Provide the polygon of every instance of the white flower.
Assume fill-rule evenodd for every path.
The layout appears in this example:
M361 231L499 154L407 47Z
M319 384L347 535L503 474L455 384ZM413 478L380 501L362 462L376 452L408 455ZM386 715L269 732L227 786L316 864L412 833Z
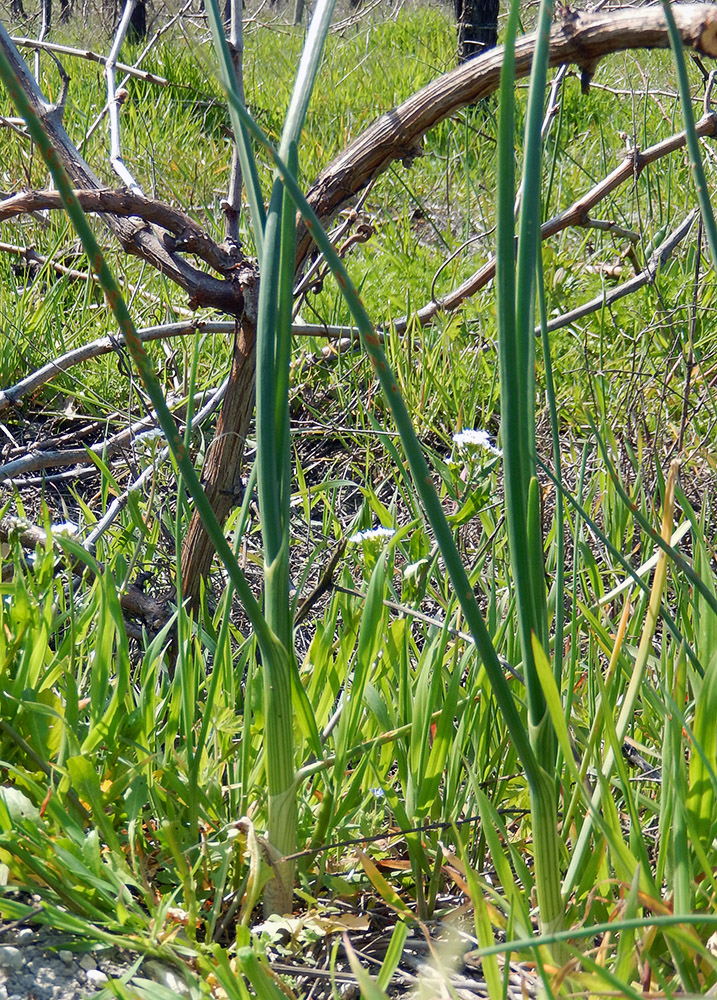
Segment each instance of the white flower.
M502 451L493 445L487 432L482 429L466 429L453 434L453 441L459 451L471 451L477 448L483 448L495 455L502 456Z
M72 522L64 522L52 525L52 532L56 534L64 534L69 536L73 536L77 534L79 530L78 525Z
M403 576L405 580L417 579L423 570L423 568L427 566L429 561L425 558L422 558L415 562L407 565L403 570Z
M379 540L383 539L387 541L395 535L395 530L381 526L376 528L359 531L348 538L349 544L359 544L365 541Z
M156 441L163 440L165 436L161 428L157 427L146 431L138 435L134 439L135 445L149 447Z

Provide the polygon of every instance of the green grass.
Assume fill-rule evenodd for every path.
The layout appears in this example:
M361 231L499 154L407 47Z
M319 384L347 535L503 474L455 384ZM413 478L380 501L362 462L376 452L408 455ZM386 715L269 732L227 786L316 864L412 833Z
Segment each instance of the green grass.
M0 858L11 884L36 886L47 904L44 919L72 935L116 940L182 965L198 955L195 996L208 995L215 975L230 996L270 995L256 958L272 952L270 930L251 930L263 870L255 837L267 828L266 695L254 632L217 573L214 600L195 622L179 610L180 650L170 653L170 632L127 639L117 598L126 579L147 568L155 591L174 583L174 555L167 534L181 538L190 514L183 489L165 469L152 490L137 497L96 549L105 573L67 571L79 547L59 536L27 562L15 538L2 560L15 574L0 585L0 757L5 795L0 806ZM603 782L602 813L565 905L565 926L613 924L598 956L576 935L577 967L554 991L635 989L649 963L653 989L707 992L717 979L707 941L714 929L714 648L714 391L713 274L704 260L697 276L698 315L692 320L697 247L695 229L654 284L550 337L566 504L560 513L548 475L540 474L549 636L560 615L564 636L554 728L573 745L557 755L560 821L577 786L571 754L596 786L645 632L649 592L631 587L633 609L619 634L622 596L598 611L597 601L654 552L639 517L659 530L669 464L684 414L683 469L675 522L694 521L681 550L692 559L703 593L670 564L663 606L628 734L649 763L661 766L661 783L619 763ZM301 593L310 588L335 541L378 525L397 530L393 538L348 543L333 589L297 633L298 675L323 741L320 754L297 716L293 728L299 850L295 913L388 904L406 922L449 916L464 882L474 906L473 934L482 949L532 933L535 852L526 778L412 486L392 421L367 358L351 354L318 364L296 364L290 391L293 471L289 512L290 576ZM486 452L460 453L451 436L461 428L501 429L496 291L489 285L454 316L385 340L386 354L416 429L496 653L524 674L527 656L518 639L514 565L503 516L504 465ZM425 304L438 266L468 239L481 232L437 277L439 296L471 274L495 250L497 98L432 130L410 170L398 165L377 180L363 208L376 233L348 257L348 270L377 326ZM228 116L207 45L183 46L176 34L161 42L144 65L172 81L163 91L133 80L123 118L124 155L147 192L186 207L217 240L222 236L221 200L228 178ZM453 64L454 28L445 12L429 6L329 36L302 141L300 176L305 185L372 120ZM649 145L682 127L678 98L645 90L676 91L670 54L614 56L601 64L589 95L569 76L541 164L546 217L563 210L620 162L627 136ZM6 386L58 353L113 329L95 291L45 274L28 287L0 254L0 368ZM634 256L642 267L655 234L678 223L694 203L685 153L650 166L591 213L637 232ZM543 264L548 318L593 297L612 282L597 266L619 262L632 273L625 242L597 230L573 228L544 244ZM137 400L112 355L59 376L6 425L19 438L39 434L39 412L76 409L120 425ZM254 27L246 34L246 104L270 138L278 143L304 34L282 25L280 32ZM119 488L106 471L92 486L6 497L11 511L21 504L43 525L59 521L62 502L86 530ZM176 290L111 250L109 262L135 294L131 315L138 326L171 319L186 304ZM79 141L103 101L100 74L70 60L73 80L65 125ZM47 256L72 242L66 222L57 212L48 219L2 224L2 240L30 243ZM44 170L23 141L7 134L0 188L45 184ZM333 279L301 308L305 320L353 321ZM197 353L197 386L216 386L228 364L228 342L211 336ZM538 458L552 466L545 366L537 344L536 427ZM280 946L303 961L330 959L335 931L319 946L315 928L296 929ZM246 573L257 594L262 559L260 526L251 514L244 536ZM564 875L588 804L578 792L570 825L559 825L560 869ZM690 916L693 929L620 925L668 909ZM194 344L181 337L172 362L185 392L189 389ZM102 127L85 150L93 167L106 170ZM492 996L503 995L500 968L484 961ZM505 675L521 713L528 698L521 680ZM149 351L167 390L166 353L153 344ZM517 135L524 129L526 90L516 87ZM686 405L683 398L690 339L696 361ZM23 904L6 897L0 903L4 917L23 916ZM557 563L565 567L565 598L555 598ZM260 151L260 178L267 191L271 164ZM226 959L236 959L245 978L234 982ZM596 730L588 739L600 704L610 706ZM360 849L330 846L363 837ZM46 90L58 84L47 60ZM178 937L176 907L186 914Z

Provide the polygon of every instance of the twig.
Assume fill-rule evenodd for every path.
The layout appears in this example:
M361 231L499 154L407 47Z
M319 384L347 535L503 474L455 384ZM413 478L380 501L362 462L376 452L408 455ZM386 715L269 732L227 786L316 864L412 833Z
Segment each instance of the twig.
M17 476L33 471L61 466L93 464L93 456L100 458L112 457L118 453L140 434L154 428L157 422L155 414L150 413L115 435L94 445L81 448L61 450L50 449L45 451L38 449L0 466L0 483L15 480ZM179 401L168 401L169 406L179 405ZM200 400L204 394L199 394Z
M160 451L154 460L126 490L114 500L104 515L84 540L83 547L89 552L94 552L98 539L104 534L119 515L126 505L131 495L143 487L145 483L169 457L169 449L166 445ZM201 426L212 413L216 410L223 398L228 384L227 378L209 400L197 413L192 422L192 430Z
M124 338L120 335L103 337L74 349L48 363L5 390L0 390L0 412L12 406L18 405L24 397L51 381L56 375L84 362L119 350L124 347ZM145 342L204 333L233 334L236 323L227 321L193 321L177 322L137 330L140 341ZM336 341L336 350L345 349L358 335L358 330L350 326L297 323L292 324L293 336L326 337Z
M17 245L0 242L0 253L6 253L20 257L31 265L35 265L39 268L48 267L55 272L72 280L88 281L95 280L95 276L89 273L70 268L52 259L39 254L31 247Z
M119 111L122 100L119 96L121 92L116 89L116 62L119 51L129 28L130 22L137 0L126 0L125 8L108 58L105 67L107 82L107 103L109 111L109 129L111 145L110 154L110 163L113 170L133 193L142 195L142 190L123 161L121 149Z
M137 69L139 65L151 50L159 39L191 6L194 0L187 0L179 12L157 31L140 54L133 67L128 67L123 64L116 63L117 68L121 69L126 74L120 83L120 89L126 86L130 76L130 69L134 72L144 72ZM96 117L80 145L80 150L84 147L101 123L109 109L106 103L104 107Z
M656 249L650 257L645 268L628 281L600 295L565 314L550 320L547 325L548 332L563 328L587 315L611 304L645 286L654 282L657 275L664 266L672 252L688 234L699 213L699 209L694 209L673 232ZM536 335L540 333L540 326L535 329Z
M331 850L405 837L407 835L424 833L430 831L450 829L457 827L476 824L481 822L481 815L475 815L448 821L436 821L419 826L402 829L384 831L378 834L336 842L315 847L286 856L282 860L297 860L304 857L311 857ZM499 815L518 816L529 815L529 810L509 807L501 807L496 810ZM478 783L480 787L489 787L495 784L496 779L488 779Z
M675 134L641 152L636 149L630 150L621 163L611 173L565 210L544 223L541 228L541 238L545 240L573 225L579 226L586 225L595 228L595 221L588 214L596 205L624 183L640 175L645 166L685 146L685 131ZM459 286L440 299L430 302L418 310L414 316L397 319L393 325L397 333L405 332L411 320L415 320L421 325L428 325L439 312L453 312L495 277L495 260L491 259ZM695 126L700 137L711 137L717 135L717 114L710 112L701 117Z
M18 47L43 50L76 57L105 65L107 62L107 58L87 49L78 49L65 45L22 37L13 36L13 41ZM169 86L169 81L163 77L157 75L120 62L115 62L115 68L128 75L159 86Z
M317 584L313 589L301 602L294 617L294 626L297 626L308 617L309 613L321 597L332 589L334 573L346 547L347 539L340 539L323 571Z
M220 204L225 215L225 229L227 240L236 247L240 247L239 225L242 185L243 181L238 146L238 137L234 136L232 144L232 154L230 178L226 199ZM229 46L237 91L242 101L244 101L243 62L244 41L243 36L243 7L242 0L230 0L230 29Z

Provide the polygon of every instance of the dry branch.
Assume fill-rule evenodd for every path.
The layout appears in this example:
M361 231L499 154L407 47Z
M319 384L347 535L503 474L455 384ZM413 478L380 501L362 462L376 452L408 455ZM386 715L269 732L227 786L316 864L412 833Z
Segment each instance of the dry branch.
M0 413L10 407L19 405L24 397L35 392L42 386L48 383L57 375L89 360L122 350L125 345L124 336L119 335L102 337L73 349L48 362L5 390L0 390ZM236 323L227 321L193 321L171 323L138 329L137 334L142 343L198 334L233 334ZM292 326L292 335L299 337L327 338L334 341L337 351L345 338L355 338L358 334L357 328L340 325L314 324L295 322Z
M109 214L121 217L135 217L163 228L173 236L164 236L163 241L166 248L172 252L180 251L195 254L220 273L227 274L239 263L238 253L226 250L215 243L194 219L180 209L126 190L96 189L76 189L75 194L84 210L89 213ZM33 191L29 190L16 193L0 201L0 222L19 215L44 210L65 209L57 191Z
M18 47L51 52L72 56L105 65L107 61L106 57L100 55L88 49L80 49L60 44L23 37L13 37L13 41ZM165 78L152 73L117 61L114 66L126 75L135 77L149 83L164 87L169 85L169 81Z
M544 240L572 226L596 226L596 221L588 215L592 209L625 182L635 179L646 166L685 146L685 134L683 130L642 151L638 149L630 150L623 160L611 173L562 212L542 224L540 237ZM410 319L415 319L422 325L428 325L439 312L453 312L466 300L488 284L495 276L495 259L490 259L459 286L446 295L423 306L411 317L404 317L393 323L397 332L404 332ZM714 137L717 133L717 114L710 112L702 116L696 124L697 134L702 137ZM604 228L611 228L609 222Z
M162 234L157 232L145 221L108 214L104 216L113 233L125 251L144 260L187 292L193 305L213 307L239 318L243 313L244 302L240 276L233 273L228 279L219 279L200 271L166 246ZM13 43L4 26L0 23L0 45L28 99L41 120L62 164L73 182L78 188L99 190L104 187L73 144L64 128L58 108L47 102Z
M397 159L408 164L421 153L421 139L427 131L466 105L473 104L495 92L498 86L503 59L503 46L470 61L427 85L396 108L386 113L370 126L322 172L308 193L309 202L321 219L331 218L370 181L382 173ZM561 21L553 26L550 45L550 65L575 64L581 69L586 87L601 57L621 50L669 48L669 38L663 10L655 7L591 14L571 11L566 7ZM711 4L688 4L674 6L674 14L683 44L706 56L717 57L717 8ZM515 78L527 77L531 67L537 36L530 34L518 40L515 50ZM297 266L301 266L313 242L301 224L297 239Z
M133 585L129 585L120 595L120 602L123 612L130 617L141 620L151 632L156 632L168 621L170 613L165 599L158 600ZM47 532L42 528L29 522L6 515L0 521L0 541L9 544L16 537L22 547L33 551L38 547L45 549L47 545ZM88 572L95 577L105 571L105 567L99 563L85 563L76 567L79 571ZM56 548L61 550L61 543L53 539Z
M687 237L698 214L698 210L694 209L681 223L652 253L645 268L630 279L570 311L552 319L547 324L548 333L563 328L590 314L627 296L648 284L652 284L676 247ZM539 325L535 330L536 335L541 334Z
M21 257L26 263L29 269L40 269L48 266L52 271L73 281L85 281L94 280L94 276L88 272L82 271L67 267L61 263L37 253L33 247L0 242L0 253L6 253L10 255Z

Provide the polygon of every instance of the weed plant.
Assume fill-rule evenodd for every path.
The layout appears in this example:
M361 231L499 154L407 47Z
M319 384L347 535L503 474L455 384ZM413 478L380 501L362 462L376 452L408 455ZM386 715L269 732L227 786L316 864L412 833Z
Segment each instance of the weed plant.
M301 191L351 134L452 63L451 25L437 9L411 9L384 25L370 21L349 39L328 35L332 4L319 2L306 39L286 28L284 44L257 29L247 44L247 111L233 91L216 3L207 3L215 53L164 41L147 66L171 79L167 91L133 90L125 128L146 189L184 204L218 237L228 169L227 125L243 136L249 189L243 230L261 263L255 440L258 520L251 491L225 531L211 520L190 453L163 401L171 380L158 346L144 356L132 337L137 326L175 317L174 293L131 261L110 257L99 277L172 448L174 465L98 544L94 558L56 526L56 493L12 498L48 528L47 541L29 560L16 533L9 536L0 601L0 854L4 918L25 918L32 908L17 887L42 895L41 919L80 939L117 943L181 966L194 996L279 996L266 955L307 963L318 953L333 968L339 941L366 997L385 997L411 927L458 921L464 896L472 919L458 928L473 944L491 998L508 995L506 954L536 971L548 993L703 994L717 983L714 952L717 632L711 442L714 417L713 273L695 239L644 290L548 336L547 321L608 285L604 263L641 268L659 234L695 205L688 160L679 154L648 169L598 208L602 217L637 235L630 243L599 229L570 229L540 250L537 228L617 165L625 134L649 145L691 120L685 68L665 55L607 59L586 98L568 77L554 128L541 144L546 51L537 49L529 91L515 85L509 61L520 9L512 5L501 95L431 131L413 168L393 168L373 186L364 207L378 233L344 265L319 229L314 235L334 275L302 308L305 317L358 325L368 361L350 354L319 364L291 341L295 211L312 221ZM42 274L32 283L3 259L1 369L10 382L52 354L107 331L107 313L96 290ZM172 621L156 636L128 637L118 597L139 566L162 564L178 588L170 537L180 543L193 503L202 508L221 563L221 586L195 619L179 603ZM126 376L104 359L81 376L62 375L45 401L50 414L67 405L108 421L127 398ZM464 279L495 250L498 280L457 315L378 340L375 329ZM178 346L175 384L188 394L226 365L227 346L218 338ZM36 154L10 137L1 185L44 184L43 135L31 121ZM354 953L350 934L365 927L367 892L393 935L371 975ZM119 488L117 469L99 461L100 492L76 490L63 501L89 527ZM297 605L338 541L347 545L329 593L296 628ZM83 82L73 92L67 127L81 137L96 111L97 90ZM26 223L39 252L63 245L67 220ZM70 218L91 258L98 239L56 173ZM127 310L113 274L136 291ZM474 235L467 247L431 283L440 264ZM525 190L517 223L513 206L520 176ZM702 197L703 225L711 243L709 202ZM544 31L552 12L543 2L537 25Z

